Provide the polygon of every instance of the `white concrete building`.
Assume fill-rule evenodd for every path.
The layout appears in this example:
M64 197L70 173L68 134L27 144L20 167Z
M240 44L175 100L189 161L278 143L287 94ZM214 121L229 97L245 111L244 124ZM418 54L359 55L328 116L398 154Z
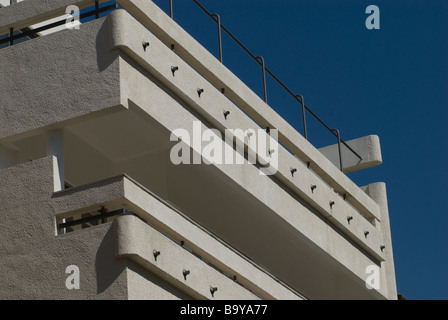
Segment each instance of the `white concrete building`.
M150 0L116 0L123 7L72 30L61 28L20 43L8 38L18 30L32 30L65 16L67 7L72 4L84 9L95 4L90 0L28 0L0 8L0 34L5 40L0 54L0 299L280 299L397 299L392 248L385 183L376 183L360 188L344 174L382 163L378 136L370 136L347 142L363 159L358 159L344 147L342 153L344 164L341 173L337 145L318 150L220 62ZM229 129L255 130L265 128L278 131L279 144L275 150L259 150L259 159L272 157L272 151L279 162L272 175L261 175L261 164L174 164L169 156L179 142L170 140L172 131L182 129L194 136L195 125L200 124L200 135L206 129L215 129L222 133ZM193 158L203 152L203 146L183 138L183 150L191 150ZM246 155L251 152L250 136L242 138Z

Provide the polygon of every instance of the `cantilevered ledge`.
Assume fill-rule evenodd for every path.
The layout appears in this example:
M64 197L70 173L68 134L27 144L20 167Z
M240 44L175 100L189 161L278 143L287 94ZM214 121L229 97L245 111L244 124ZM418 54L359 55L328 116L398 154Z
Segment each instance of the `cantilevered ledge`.
M363 158L360 159L341 143L341 148L343 168L343 172L346 173L357 171L368 168L380 165L382 164L382 158L379 137L376 135L370 135L368 136L345 142ZM321 148L318 150L336 166L340 167L338 144L337 144Z

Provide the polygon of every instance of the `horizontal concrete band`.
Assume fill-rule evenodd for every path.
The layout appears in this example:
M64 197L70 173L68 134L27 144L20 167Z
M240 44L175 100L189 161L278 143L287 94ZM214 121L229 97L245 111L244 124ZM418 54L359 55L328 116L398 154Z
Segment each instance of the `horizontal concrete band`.
M281 153L281 158L285 160L284 163L282 159L282 165L279 169L279 177L281 177L283 183L293 190L299 195L308 201L311 199L313 203L322 196L322 202L318 202L317 207L323 209L324 215L328 220L330 220L342 230L345 232L348 230L357 234L362 235L363 230L365 230L364 225L365 220L361 219L353 220L349 227L346 224L345 220L347 211L345 210L336 210L336 208L340 208L340 203L341 199L337 198L334 202L332 210L325 209L325 201L327 201L327 196L333 194L338 194L330 192L333 190L328 191L328 185L319 180L315 180L314 174L307 174L311 172L304 165L303 157L302 161L298 161L295 157L292 156L283 148L278 151ZM71 190L56 194L57 196L54 198L55 202L58 202L58 196L61 196L63 198L60 198L64 204L61 208L64 207L64 210L58 212L63 212L67 213L67 206L74 210L72 213L76 211L83 212L88 206L92 206L96 208L100 202L116 205L121 204L125 204L131 207L136 207L135 202L124 199L122 197L123 192L117 192L116 188L111 188L112 182L108 182L103 185L108 186L108 190L104 189L97 189L95 188L91 189L88 187L83 191L76 189L76 191ZM159 69L151 67L151 63L143 64L139 62L148 60L148 55L145 55L139 51L138 44L141 44L141 40L135 42L136 44L134 49L134 41L130 44L125 42L115 42L118 43L118 48L127 55L140 63L141 67L142 66L152 74L156 75L158 79L163 80L166 72L165 68L162 63L162 69ZM204 110L204 106L206 107L208 103L206 99L209 99L208 94L211 93L211 97L218 97L219 93L219 85L217 86L213 84L214 88L210 87L210 84L205 83L204 86L207 94L203 96L205 103L201 100L195 100L194 98L195 88L192 88L192 92L188 92L181 97L188 102L190 106ZM234 120L234 114L239 118L241 113L236 109L232 109L231 115L228 119L228 122L223 122L221 118L223 117L222 112L224 110L219 110L219 108L213 108L215 109L206 112L202 111L209 119L213 118L217 128L222 128L232 127L228 124ZM79 197L79 193L85 192L86 196L84 200L88 198L87 192L91 198L92 194L96 194L96 198L94 202L85 201ZM173 82L173 80L169 78L169 74L165 76L169 81L164 83L171 84L171 88L177 88L176 90L185 89L182 87L177 83ZM43 3L47 3L50 7L57 8L59 4L63 3L63 1L40 1L39 4ZM189 74L191 67L191 62L182 67L182 73L179 73L181 82L188 78L182 79L183 71L187 71L186 74ZM323 194L319 194L312 192L306 192L307 188L307 184L316 186L315 192L317 191L324 190ZM32 44L32 48L39 47L39 44L44 45L46 40L46 39L39 39L36 41L31 41L30 44ZM53 13L49 15L45 15L45 19L49 18L53 15L54 16L58 16L63 13L62 9L66 10L63 6L60 11L53 11ZM56 42L62 37L56 36L52 36L52 39L48 39L51 43ZM32 21L35 18L32 13L28 16L32 18L25 18L23 21ZM27 48L28 48L28 44L24 47L22 46L17 46L19 53ZM297 170L294 175L288 175L289 170L293 168ZM342 190L343 194L348 194L348 201L353 200L348 192L344 193L347 190ZM119 184L123 184L120 178L112 181L114 181L113 184L117 183ZM216 61L212 59L213 60L211 64L213 66L219 67L219 63L215 64ZM9 51L12 53L11 49L15 49L15 45L14 47L5 49L3 52ZM21 4L23 4L27 2L36 4L37 2L33 0L29 0ZM370 232L368 241L375 239L375 234L372 238ZM0 9L0 17L5 13L4 9ZM72 1L72 5L74 2L82 4L86 1ZM98 23L92 23L88 25L100 25L101 21L96 22ZM130 96L124 95L121 99L130 98ZM159 45L157 45L155 51L159 53ZM92 32L94 28L87 28L87 24L85 27L88 29L93 29L88 31L93 34ZM300 177L300 179L305 181L299 181L293 177ZM15 9L17 9L19 4L9 7L12 8L15 6ZM161 78L157 75L158 73L163 74L163 77ZM246 117L242 117L244 123L246 123ZM0 19L0 24L1 26L4 19ZM385 238L384 232L379 235ZM170 42L165 41L164 47ZM314 166L315 163L312 163L312 169L315 169ZM391 257L387 257L386 261L389 261ZM147 215L147 213L142 213L141 216ZM27 22L23 25L25 26L30 24ZM248 126L252 126L252 124L247 122ZM196 73L193 78L196 79L197 75ZM221 102L222 96L221 98L216 98ZM358 221L362 221L361 224L358 225ZM145 34L144 39L142 40L146 40L146 32ZM227 264L231 265L230 259ZM335 191L342 191L335 188ZM163 220L159 215L158 219ZM161 223L160 226L167 226ZM87 3L86 5L92 5L91 3ZM176 53L180 55L180 54L176 49ZM124 105L119 107L124 109ZM331 146L331 148L335 149L335 146ZM147 53L151 54L150 49ZM227 106L231 107L231 105L224 104ZM286 294L285 297L291 297ZM107 105L110 106L110 103L106 103ZM139 209L143 212L146 210ZM157 39L153 42L157 43ZM181 62L175 64L180 65ZM159 71L163 69L163 73ZM143 253L138 255L143 256ZM115 48L113 45L111 49ZM176 62L179 60L172 60ZM155 69L157 72L153 73ZM311 153L315 151L310 150ZM329 184L333 187L335 185ZM269 294L265 293L267 297ZM364 239L360 242L363 243ZM130 4L133 1L129 1ZM104 31L110 31L109 29ZM23 47L23 50L19 48ZM116 74L116 71L112 72ZM242 123L236 123L239 125ZM4 131L8 133L8 130ZM17 132L23 132L18 130ZM358 238L362 238L360 235ZM273 128L275 126L270 126ZM165 16L162 18L165 19ZM164 46L160 46L161 48ZM126 184L127 182L123 183Z
M357 217L356 212L331 190L316 177L310 176L310 171L304 166L303 162L299 161L281 147L279 151L279 156L282 160L277 174L285 184L315 206L325 217L329 219L350 236L359 244L370 252L379 261L383 260L380 248L382 244L379 231L362 219L354 219L349 225L346 217ZM192 85L188 76L173 78L171 72L171 66L166 65L166 70L157 70L156 75L162 75L166 83L176 81L177 93L192 105L197 106L201 112L207 116L216 127L222 130L229 127L229 123L238 118L245 120L249 119L229 101L223 99L221 94L206 81L194 73L190 76L197 79L202 79L203 87L208 90L201 100L196 96L197 88L189 88L181 85ZM131 55L140 59L148 69L152 66L145 64L146 56L142 56L143 52L140 41L131 42L124 36L124 31L127 25L131 24L127 34L131 34L139 27L144 33L145 30L131 18L128 23L112 30L114 42L113 47L129 48ZM227 110L232 110L232 115L226 124L223 118L222 111L218 108L210 109L207 102L215 99L210 97L212 91L215 97L225 102ZM192 68L164 46L159 45L154 47L163 51L161 57L172 56L177 65L184 64L179 74L191 72ZM253 128L257 126L247 121L243 123L233 123L234 128ZM290 172L291 168L298 169L294 179ZM165 60L158 63L150 62L155 66L164 66ZM153 53L155 49L150 49L147 54ZM312 190L310 186L316 186L317 190ZM368 239L363 235L369 231ZM154 43L160 42L154 36ZM118 39L125 39L122 45ZM194 97L190 97L194 89ZM303 179L303 175L310 178ZM312 145L309 149L313 149Z
M57 218L59 219L73 215L98 209L102 206L109 207L123 206L127 208L144 220L147 221L173 238L185 241L186 245L227 273L236 275L240 283L264 299L271 299L288 300L301 298L269 275L252 264L194 224L170 208L138 185L124 174L101 181L54 193L53 205L58 213ZM142 245L140 240L130 242L131 232L128 232L125 238L121 240L119 255L129 256L133 255L140 256L136 261L147 266L148 255ZM163 270L157 272L164 273L163 278L171 277L170 281L174 281L171 275L171 271L164 269L177 266L177 264L170 266L164 264ZM146 227L137 226L133 233ZM264 290L269 287L269 291Z
M255 295L198 258L153 228L134 216L125 216L119 218L117 222L118 234L118 248L117 257L122 258L130 258L142 266L174 286L196 299L243 300L258 300L259 298ZM216 291L210 289L216 287Z
M216 89L180 58L143 27L124 10L118 10L111 14L113 39L112 43L113 49L119 49L126 53L174 92L221 131L229 128L256 129L257 125L239 109L228 100ZM382 233L377 229L362 216L339 195L311 171L307 167L304 163L292 155L281 146L278 147L279 166L276 176L284 183L318 210L323 216L331 221L346 234L380 261L384 260L383 254L380 248L382 244ZM140 38L150 42L150 48L144 50ZM204 88L204 93L200 98L197 93L197 88ZM172 65L179 68L174 77L171 70ZM223 108L231 113L227 118L223 116ZM291 174L291 168L297 169L297 173ZM132 96L128 96L130 100L135 100ZM352 217L351 222L346 219ZM368 231L368 237L364 236ZM169 129L169 124L165 124Z
M237 108L227 100L223 98L222 94L196 73L192 72L192 68L159 41L127 14L129 23L124 23L117 28L112 28L114 43L126 50L132 56L143 61L145 68L160 75L171 84L171 88L175 88L180 96L194 106L210 119L217 128L224 129L229 127L229 123L233 122L232 127L241 128L255 127L253 123ZM348 224L347 216L356 217L356 211L351 208L325 184L310 172L302 162L298 160L282 148L279 148L279 156L282 160L280 169L278 174L289 187L318 208L322 214L349 235L354 235L353 239L381 262L383 258L382 253L379 249L381 245L381 237L378 231L360 216ZM118 40L124 37L121 28L129 27L134 31L127 34L132 34L136 30L141 30L136 37L153 37L153 48L145 52L142 48L140 38L136 41L125 38L122 46ZM171 66L164 59L158 63L153 59L150 64L145 60L151 55L158 51L161 57L170 57L177 65L182 66L178 77L172 77ZM215 99L225 104L226 108L233 111L226 124L221 109L209 107ZM191 74L192 79L197 79L202 82L206 92L201 98L197 97L197 89L191 81L189 76L180 76L184 74ZM35 47L43 42L56 41L60 38L67 38L62 33L30 42ZM76 31L76 35L80 37L83 33L94 32L101 21L97 21L84 26L83 31ZM298 168L297 172L293 177L290 173L290 168ZM363 235L366 231L370 232L368 239ZM311 185L315 185L317 189L311 191ZM110 17L118 16L120 11ZM116 88L113 92L120 92ZM15 49L15 46L6 50ZM331 207L330 202L335 202ZM103 38L108 36L102 34ZM112 48L116 47L112 43ZM153 65L159 69L154 69Z
M167 46L175 45L175 53L179 56L219 90L225 87L225 95L262 127L275 128L279 130L279 141L287 148L304 162L310 162L314 171L318 174L338 192L347 195L347 200L364 215L369 218L380 220L379 206L335 166L306 140L290 125L273 110L240 80L203 47L151 1L139 0L117 0L120 4Z
M279 129L279 141L304 162L310 162L313 170L337 192L346 195L348 201L366 217L380 220L379 206L370 198L324 156L307 141L293 128L222 64L151 1L144 0L117 0L120 4L143 24L147 27L166 45L175 44L175 52L218 89L225 88L225 95L261 126ZM10 28L21 28L63 15L68 5L76 5L81 8L95 4L90 0L29 0L0 9L0 34L8 33Z

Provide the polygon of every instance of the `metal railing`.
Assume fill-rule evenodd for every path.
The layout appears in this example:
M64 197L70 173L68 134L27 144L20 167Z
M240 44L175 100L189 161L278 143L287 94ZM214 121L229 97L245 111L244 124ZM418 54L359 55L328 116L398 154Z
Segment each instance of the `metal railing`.
M340 166L340 170L343 171L342 150L342 144L358 158L362 161L362 157L345 142L342 138L339 130L330 127L312 111L309 107L305 105L304 99L302 95L296 94L285 85L272 71L267 68L263 57L255 55L242 43L222 24L220 15L215 13L211 13L202 5L196 0L192 0L197 6L217 24L218 28L219 59L222 64L223 61L222 30L235 42L255 61L260 65L262 72L263 96L265 103L268 103L267 81L266 74L268 74L294 99L301 105L303 128L303 135L306 140L308 140L308 134L306 116L307 111L311 115L330 133L337 139L339 158ZM173 8L173 0L169 0L170 17L174 19Z
M4 43L9 43L10 46L14 45L14 41L18 39L27 37L34 38L38 37L38 33L43 31L57 27L65 24L67 22L66 18L37 28L32 29L28 27L19 29L19 33L14 34L15 30L12 28L10 28L9 36L2 39L0 39L0 45ZM114 10L118 8L118 4L112 4L104 7L100 7L98 1L94 1L94 9L86 12L79 15L79 20L81 20L95 15L95 19L98 19L101 13L110 11Z
M66 219L61 220L58 224L58 231L69 229L66 231L71 232L71 227L81 226L82 228L90 223L94 223L94 225L108 222L108 218L115 218L119 216L132 214L131 212L125 209L120 209L112 211L108 211L105 207L101 207L101 209L96 212L88 212L89 216L78 219L74 219L69 221Z
M321 119L305 104L303 95L293 93L267 66L263 57L255 55L222 24L220 15L215 13L211 13L196 0L192 0L197 6L217 24L218 30L219 56L219 61L223 64L222 30L249 55L254 61L260 65L262 72L263 96L264 102L268 104L267 79L266 75L268 74L295 100L300 104L302 113L303 131L304 138L308 141L308 135L306 115L307 111L311 115L329 132L337 139L340 167L343 172L342 145L343 145L362 161L362 157L347 144L342 138L339 130L330 127ZM0 45L9 42L9 45L14 45L14 40L26 37L33 38L40 32L62 25L66 23L65 19L40 27L34 29L26 28L19 29L20 33L14 34L14 29L10 28L9 36L0 40ZM99 1L94 1L94 10L89 11L79 15L80 20L94 15L97 20L99 18L99 14L105 12L116 9L118 7L117 3L99 8ZM173 0L169 0L169 15L174 20L174 9Z
M207 265L223 275L230 280L262 299L262 296L246 287L243 283L240 282L236 275L232 275L224 271L198 253L192 248L186 245L184 240L179 240L142 218L140 216L124 207L116 210L110 211L103 206L98 211L87 211L82 214L78 214L77 216L85 216L87 217L79 218L67 217L59 220L57 226L59 235L65 234L111 222L123 216L133 216L138 218L144 223L154 229L203 262ZM189 221L212 237L216 239L235 254L240 256L245 260L249 262L260 270L268 274L277 281L281 283L300 297L305 298L305 297L296 291L256 264L251 260L242 254L236 249L221 240L192 220L188 218ZM156 197L160 201L161 201L171 209L182 216L187 218L187 216L145 188L145 191ZM159 254L160 256L160 251L153 250L155 260ZM185 278L190 272L183 274ZM133 181L139 185L139 184L130 178Z

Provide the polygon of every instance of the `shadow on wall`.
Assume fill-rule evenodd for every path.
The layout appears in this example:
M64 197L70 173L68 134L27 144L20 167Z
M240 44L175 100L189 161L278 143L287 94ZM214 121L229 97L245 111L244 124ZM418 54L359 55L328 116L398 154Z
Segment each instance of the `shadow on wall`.
M117 53L113 53L110 51L111 47L111 40L112 20L109 14L102 24L100 29L98 32L96 39L97 62L98 70L101 72L107 69L117 57Z
M117 224L116 226L117 221L114 221L104 237L97 251L95 262L95 268L97 283L97 294L103 293L105 291L115 282L118 277L124 270L126 265L123 261L116 259L117 247L116 249L117 243Z

